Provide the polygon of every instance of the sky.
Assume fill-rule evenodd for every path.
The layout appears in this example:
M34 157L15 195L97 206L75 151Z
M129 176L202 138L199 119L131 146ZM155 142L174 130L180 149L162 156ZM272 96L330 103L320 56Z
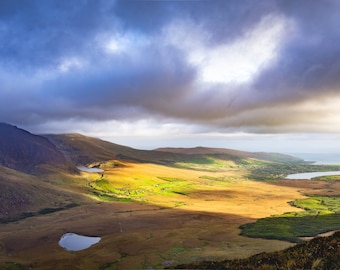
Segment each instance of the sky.
M251 151L294 152L340 152L340 0L243 0L148 0L78 0L66 1L0 0L0 122L10 123L35 133L67 133L76 132L143 149L167 146L189 147L198 146L224 147Z

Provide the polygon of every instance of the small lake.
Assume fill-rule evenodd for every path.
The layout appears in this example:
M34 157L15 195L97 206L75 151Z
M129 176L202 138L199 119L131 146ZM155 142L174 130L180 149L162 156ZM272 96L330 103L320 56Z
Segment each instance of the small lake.
M86 249L99 242L102 239L99 237L94 237L84 236L73 233L65 233L61 238L59 242L59 245L68 251L78 251Z
M78 170L91 173L100 173L104 172L104 170L97 168L90 168L83 166L77 166Z
M328 176L340 175L340 171L329 171L327 172L318 172L300 173L287 175L286 179L307 180L310 180L315 177Z

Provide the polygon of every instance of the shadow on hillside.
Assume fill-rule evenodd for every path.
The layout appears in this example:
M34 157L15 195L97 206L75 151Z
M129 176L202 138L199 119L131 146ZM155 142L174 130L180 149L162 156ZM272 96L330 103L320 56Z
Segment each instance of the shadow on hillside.
M236 260L225 260L220 262L212 261L181 265L174 267L177 269L233 269L237 270L242 269L256 270L271 269L281 270L292 269L340 269L340 231L332 236L326 237L322 237L314 239L309 242L299 244L295 246L282 251L267 253L261 253L250 257L246 259Z

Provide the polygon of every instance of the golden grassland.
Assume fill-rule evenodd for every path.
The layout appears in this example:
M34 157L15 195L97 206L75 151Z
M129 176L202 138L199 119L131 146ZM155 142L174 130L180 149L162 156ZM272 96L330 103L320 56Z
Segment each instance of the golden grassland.
M45 184L74 195L80 206L44 215L40 215L10 223L0 225L0 262L15 262L37 269L135 269L152 268L156 269L205 260L216 260L244 258L258 253L284 249L295 244L283 241L251 238L240 235L240 225L253 222L258 219L293 211L298 212L303 210L292 206L287 202L305 198L305 194L340 194L340 183L324 181L301 181L285 180L273 182L252 181L247 179L247 171L232 164L227 169L211 170L195 170L154 164L125 162L112 160L99 165L106 173L83 173L76 175L58 173L46 175L43 180ZM102 237L101 242L86 250L75 252L68 252L58 245L59 237L68 232Z

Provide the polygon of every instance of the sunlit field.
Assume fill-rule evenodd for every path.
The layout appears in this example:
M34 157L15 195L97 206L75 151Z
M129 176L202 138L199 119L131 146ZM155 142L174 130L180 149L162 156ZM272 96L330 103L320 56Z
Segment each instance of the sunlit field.
M71 192L84 194L85 202L69 209L59 209L6 224L1 225L2 244L6 249L2 249L1 262L11 261L31 266L35 269L83 269L132 269L173 267L179 264L210 260L245 258L258 253L279 250L292 246L298 237L313 235L326 229L335 229L338 219L337 196L340 192L339 181L298 181L290 180L256 181L249 179L249 167L229 162L221 165L221 161L209 164L182 164L171 166L147 163L136 163L124 161L113 160L94 164L103 169L105 173L90 173L82 172L78 175L54 174L47 175L45 181ZM85 235L102 237L102 241L86 250L75 252L69 252L58 246L59 237L67 232L73 232ZM300 227L293 222L302 218L306 218L305 226L311 227L309 231L294 230L295 235L287 235L287 231L279 229L285 228L285 223L279 220L289 217L292 226ZM329 227L314 226L309 219L320 220L320 224L324 224L324 217L330 213ZM315 197L306 196L313 193L319 195ZM322 196L332 194L327 200Z

